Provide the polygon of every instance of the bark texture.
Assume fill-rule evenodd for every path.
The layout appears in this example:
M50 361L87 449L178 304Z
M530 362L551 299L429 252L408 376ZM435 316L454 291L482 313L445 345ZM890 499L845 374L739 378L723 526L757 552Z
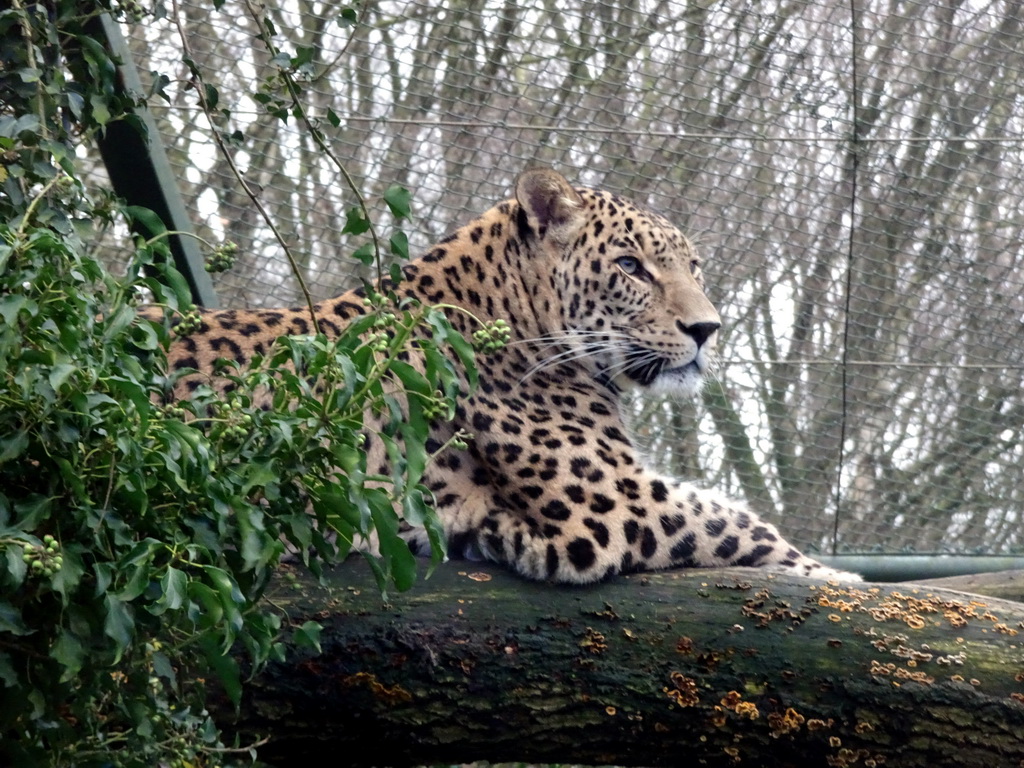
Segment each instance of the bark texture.
M343 760L346 765L415 765L482 760L661 766L691 765L776 766L1024 766L1024 605L919 585L830 585L747 570L682 571L626 577L585 588L528 583L489 566L453 562L383 606L366 568L352 562L328 575L323 587L301 577L272 596L298 623L313 618L323 625L321 656L297 650L250 683L236 727L247 738L270 736L259 757L276 766Z

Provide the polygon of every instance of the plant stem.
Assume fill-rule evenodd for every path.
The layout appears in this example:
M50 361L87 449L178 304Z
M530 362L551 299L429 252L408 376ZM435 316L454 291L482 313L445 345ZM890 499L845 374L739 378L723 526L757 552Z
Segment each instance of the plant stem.
M26 59L30 68L37 69L35 57L35 49L32 32L27 13L19 0L12 0L12 7L18 14L26 48ZM43 92L43 79L37 79L34 100L40 123L40 134L44 139L48 136L47 131L45 107L45 96Z
M271 230L282 249L303 295L314 327L319 329L315 306L293 253L285 241L283 236L258 198L246 182L224 142L220 132L214 121L204 89L205 82L192 55L185 30L180 18L177 0L172 0L172 13L185 57L185 62L192 74L201 108L210 124L213 137L220 151L226 160L233 174L243 190L257 209L264 221Z
M25 230L36 208L52 187L56 185L60 179L65 178L63 174L59 174L45 184L37 195L30 202L15 233L19 241L24 236Z

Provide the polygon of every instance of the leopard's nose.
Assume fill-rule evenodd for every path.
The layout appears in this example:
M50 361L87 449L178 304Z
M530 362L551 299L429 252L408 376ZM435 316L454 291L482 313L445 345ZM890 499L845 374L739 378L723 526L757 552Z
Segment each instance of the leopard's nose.
M699 348L704 345L711 336L721 327L721 323L715 322L701 322L689 324L685 324L681 321L677 319L676 324L679 329L691 337Z

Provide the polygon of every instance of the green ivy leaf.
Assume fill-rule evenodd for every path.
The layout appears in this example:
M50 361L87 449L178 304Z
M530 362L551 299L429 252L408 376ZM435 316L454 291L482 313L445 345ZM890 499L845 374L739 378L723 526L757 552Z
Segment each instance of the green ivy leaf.
M29 439L27 430L21 430L11 435L0 436L0 465L17 458L23 454L28 447L29 443Z
M213 566L206 566L203 570L217 593L226 623L222 630L223 641L222 648L225 653L230 649L238 632L242 629L243 619L240 608L246 601L234 578L221 568Z
M25 551L23 547L15 545L8 545L4 552L4 560L6 560L6 582L11 588L16 589L23 583L27 573L28 567L22 558ZM2 619L0 619L0 632L4 631ZM14 531L7 535L13 538Z
M358 23L358 11L353 7L346 7L341 10L336 18L337 24L343 28L352 26Z
M23 294L15 293L0 297L0 315L6 325L12 326L16 323L18 316L24 308L30 316L36 314L38 307L36 302Z
M203 83L205 99L207 104L207 108L211 110L215 110L219 102L219 93L216 87L208 83Z
M51 349L23 349L17 361L24 365L31 365L50 366L54 364L55 360L55 352Z
M389 276L394 286L399 286L405 279L405 275L401 267L397 262L392 262L389 268Z
M0 679L6 688L11 689L16 688L19 682L18 675L11 662L11 657L9 653L0 650Z
M405 260L409 260L409 243L407 235L403 232L397 230L389 239L389 248L391 253L401 259Z
M444 561L447 555L447 537L440 519L434 509L427 501L427 495L419 487L410 491L403 501L403 518L412 525L423 527L427 534L431 550L430 568L427 573L428 577L435 567Z
M19 610L9 602L5 601L0 601L0 632L18 636L30 635L34 632L24 621Z
M165 653L157 651L153 653L152 658L153 670L159 675L167 680L173 686L177 686L177 676L171 661Z
M59 391L75 372L79 370L76 365L69 363L58 363L52 367L48 379L50 385L55 391Z
M114 641L114 657L113 662L117 663L131 643L134 633L135 625L133 612L130 605L113 595L108 594L103 597L103 603L105 611L104 624L104 634Z
M411 193L405 188L398 185L390 185L384 193L384 200L395 217L400 220L411 216Z
M92 94L89 99L89 103L92 109L92 117L95 122L102 127L108 124L112 118L112 114L106 97L100 94Z
M293 641L296 647L302 647L314 649L318 654L322 652L320 637L323 628L322 625L314 621L307 621L293 631Z
M140 224L148 230L150 237L154 237L162 235L167 232L167 228L162 219L150 209L139 206L127 206L123 209L132 222Z
M366 243L355 250L351 256L365 265L369 266L375 261L376 252L372 243Z
M39 119L35 114L25 114L15 117L6 116L0 120L0 136L15 138L24 133L28 136L35 136L39 134L41 126Z
M225 692L237 709L239 705L242 691L241 679L237 662L227 651L217 644L215 638L209 635L201 635L200 640L200 646L211 669L215 673Z
M424 416L423 403L433 398L433 388L424 376L412 366L402 361L396 360L391 363L391 370L398 378L407 392L406 420L400 423L399 427L404 439L404 450L406 481L409 486L414 486L419 483L426 466L427 456L425 445L430 432L428 419Z
M206 630L218 626L222 621L224 614L223 604L217 592L207 585L192 579L188 584L187 588L190 599L194 601L189 613L191 619L198 624L200 628Z
M471 390L475 390L478 382L478 370L475 360L475 353L471 344L458 332L451 328L446 317L440 312L430 312L426 319L434 331L434 338L438 343L447 344L456 354L465 372Z
M374 488L367 496L374 525L378 535L378 543L381 555L387 563L389 575L398 591L406 591L415 583L416 570L416 559L410 550L408 545L398 534L399 522L390 499L386 493Z
M169 566L161 579L161 588L162 596L157 603L167 610L176 611L182 606L187 596L188 580L187 576L183 571Z
M87 655L86 650L78 637L65 628L60 633L50 652L50 656L58 662L63 668L60 677L60 682L65 683L75 679L80 672Z
M347 211L346 218L346 222L342 229L342 234L351 234L356 235L366 233L370 228L370 222L366 217L363 210L360 206L353 206Z
M51 581L51 585L55 592L61 595L65 606L70 605L76 589L80 583L85 571L85 567L81 557L80 545L74 543L64 547L62 552L63 564L61 568L54 576ZM96 589L99 595L100 590Z

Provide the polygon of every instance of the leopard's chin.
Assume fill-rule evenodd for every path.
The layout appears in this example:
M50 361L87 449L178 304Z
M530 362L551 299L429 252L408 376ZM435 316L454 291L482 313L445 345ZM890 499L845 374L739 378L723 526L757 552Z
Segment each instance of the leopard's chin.
M665 369L647 385L646 390L650 395L663 395L686 398L694 396L699 393L705 381L705 371L696 360L684 365Z
M615 379L615 384L622 390L639 390L648 395L661 396L669 396L680 399L693 397L700 391L704 383L708 365L699 358L685 364L673 367L665 367L654 365L644 368L636 368L625 372Z

